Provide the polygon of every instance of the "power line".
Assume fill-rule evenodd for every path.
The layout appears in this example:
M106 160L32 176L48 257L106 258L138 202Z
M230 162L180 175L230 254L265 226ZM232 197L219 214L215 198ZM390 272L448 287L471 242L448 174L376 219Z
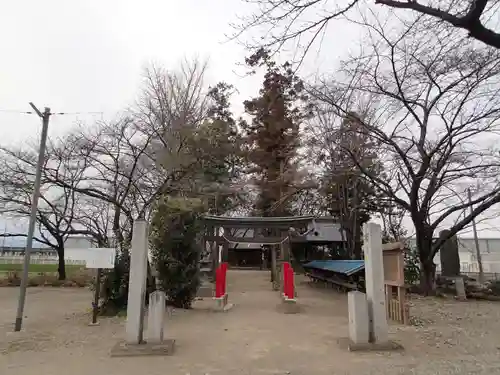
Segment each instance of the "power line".
M50 113L53 115L102 115L100 116L104 115L104 112L99 112L95 111L97 112L60 112Z
M0 112L12 113L25 114L33 114L36 112L30 111L22 111L16 110L4 109L0 109Z
M104 112L100 111L89 111L85 112L53 112L49 114L51 115L100 115L104 115ZM35 112L31 111L25 111L9 109L0 109L0 112L8 113L27 114L36 114Z

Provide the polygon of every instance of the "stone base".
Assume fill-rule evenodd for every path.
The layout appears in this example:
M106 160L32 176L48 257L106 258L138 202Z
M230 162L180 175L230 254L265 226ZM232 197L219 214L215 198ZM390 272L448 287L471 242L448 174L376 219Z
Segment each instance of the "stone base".
M290 299L284 298L280 304L277 307L278 312L280 312L286 314L295 314L300 313L303 309L301 305L297 303L295 299Z
M111 357L126 357L149 356L166 356L174 354L175 343L175 339L166 339L160 343L149 343L145 342L140 344L128 344L125 342L119 342L112 348L110 353Z
M399 351L404 350L404 347L400 344L393 341L389 341L384 343L356 343L352 342L349 338L343 338L338 340L340 347L349 351L380 351Z
M91 322L87 324L89 325L87 326L98 326L101 324L98 322L94 322L96 323Z
M219 311L224 312L230 310L233 306L233 304L228 303L228 294L226 294L222 297L218 298L214 298L216 301L216 311Z

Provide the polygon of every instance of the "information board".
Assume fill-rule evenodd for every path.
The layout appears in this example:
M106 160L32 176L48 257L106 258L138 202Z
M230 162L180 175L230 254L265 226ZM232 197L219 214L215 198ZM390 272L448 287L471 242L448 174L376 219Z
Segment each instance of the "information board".
M86 268L96 269L97 268L114 268L116 252L116 248L90 248L84 249L78 248L76 249L65 249L66 257L67 259L76 260L80 260L85 261Z

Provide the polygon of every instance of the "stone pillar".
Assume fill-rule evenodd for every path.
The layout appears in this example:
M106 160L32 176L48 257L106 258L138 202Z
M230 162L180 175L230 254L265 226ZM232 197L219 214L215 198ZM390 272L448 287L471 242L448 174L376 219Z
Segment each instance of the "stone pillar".
M458 277L456 278L455 279L455 283L456 293L457 299L463 301L467 300L467 297L466 292L464 279L462 277Z
M148 327L148 343L154 343L159 344L163 342L164 334L165 315L166 309L166 299L165 292L157 290L150 294L149 299Z
M356 345L369 343L369 329L368 306L366 295L359 291L350 291L348 294L348 305L349 327L349 338L351 343Z
M382 245L381 225L369 222L363 225L363 246L365 262L365 278L370 326L370 340L375 343L383 344L388 342L388 328L385 293Z
M144 307L146 287L148 252L148 227L146 221L142 220L136 220L133 225L133 230L131 251L128 298L127 310L126 333L126 340L127 344L140 344L143 340L143 331Z
M458 246L458 240L456 235L445 241L443 245L440 250L441 272L442 277L456 277L460 275L460 262ZM444 230L439 233L440 238L448 236L450 232L449 230Z

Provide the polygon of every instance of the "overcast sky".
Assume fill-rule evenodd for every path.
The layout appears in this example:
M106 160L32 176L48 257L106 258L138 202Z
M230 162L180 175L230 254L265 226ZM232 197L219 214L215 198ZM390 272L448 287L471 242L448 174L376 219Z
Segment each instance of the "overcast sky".
M40 120L35 116L16 113L29 110L28 102L33 101L42 111L44 106L50 106L53 112L82 113L52 117L49 135L61 134L79 120L90 123L103 117L110 118L133 102L140 86L142 69L149 63L155 62L173 70L182 58L197 57L210 60L207 80L214 83L222 80L234 84L239 90L237 103L255 94L260 83L258 78L241 77L245 70L238 64L243 62L246 52L241 44L227 41L226 35L231 33L230 22L237 22L237 15L249 14L251 10L239 0L134 0L89 0L83 1L45 0L17 0L3 3L0 15L1 54L0 65L0 119L2 143L24 142L28 139L35 139L40 129ZM352 46L359 43L358 33L344 23L338 23L326 33L320 53L312 52L301 71L303 77L332 69L338 59L344 56ZM488 236L500 236L494 232ZM241 104L234 109L241 110Z

